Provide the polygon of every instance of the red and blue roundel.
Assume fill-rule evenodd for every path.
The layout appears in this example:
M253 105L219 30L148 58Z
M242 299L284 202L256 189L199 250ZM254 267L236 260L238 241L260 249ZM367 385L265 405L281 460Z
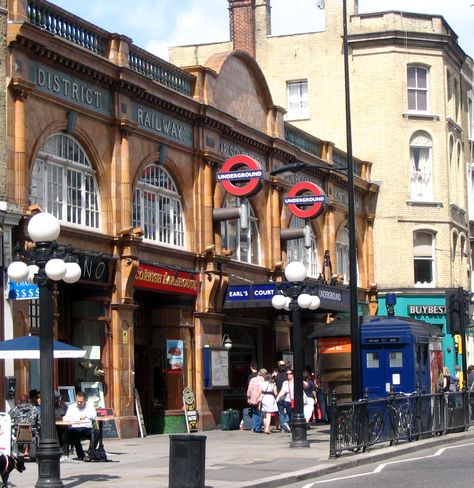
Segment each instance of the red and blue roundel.
M325 204L327 201L327 196L319 186L311 182L306 181L298 183L289 191L288 195L284 200L290 211L294 215L300 218L304 219L317 218L325 209Z
M240 197L249 197L255 194L261 189L263 176L263 171L254 159L245 155L237 155L225 161L220 172L217 173L217 181L221 182L224 189L232 195Z

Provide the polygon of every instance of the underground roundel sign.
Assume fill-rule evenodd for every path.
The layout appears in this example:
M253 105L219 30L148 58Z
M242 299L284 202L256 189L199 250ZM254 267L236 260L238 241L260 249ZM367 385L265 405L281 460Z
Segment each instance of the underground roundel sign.
M296 216L303 219L316 218L324 211L327 197L321 188L317 185L307 181L298 183L290 190L284 201L291 213Z
M224 189L232 195L240 197L248 197L253 195L259 191L261 187L261 183L263 176L263 171L254 159L245 155L237 155L225 161L220 172L217 173L217 181L221 182Z

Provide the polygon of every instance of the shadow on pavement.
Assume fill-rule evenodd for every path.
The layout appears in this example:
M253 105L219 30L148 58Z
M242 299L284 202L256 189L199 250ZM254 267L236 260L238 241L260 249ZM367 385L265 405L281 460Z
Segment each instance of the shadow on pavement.
M86 485L90 482L97 481L109 481L122 479L118 476L114 476L102 474L84 474L86 475L71 476L62 479L65 488L72 488L77 486Z

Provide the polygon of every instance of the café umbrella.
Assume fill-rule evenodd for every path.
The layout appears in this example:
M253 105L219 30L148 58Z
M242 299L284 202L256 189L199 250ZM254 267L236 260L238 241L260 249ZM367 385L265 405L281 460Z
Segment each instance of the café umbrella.
M24 336L4 341L0 341L0 359L40 359L40 342L38 336ZM86 351L71 345L58 341L54 341L53 349L54 353L54 358L60 359L65 358L81 358L86 355Z

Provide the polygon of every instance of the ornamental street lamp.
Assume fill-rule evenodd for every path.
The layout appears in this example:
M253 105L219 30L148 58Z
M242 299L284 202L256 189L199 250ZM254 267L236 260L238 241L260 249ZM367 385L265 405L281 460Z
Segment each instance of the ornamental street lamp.
M285 277L290 282L290 286L279 290L279 293L275 294L272 299L272 306L276 309L283 309L291 311L293 347L294 391L294 408L291 427L292 435L292 441L289 447L309 447L309 443L307 439L307 434L306 423L303 408L303 363L302 344L301 309L305 309L316 310L320 305L320 300L318 296L313 296L308 293L310 291L308 286L305 282L307 271L303 263L295 261L288 264L285 270Z
M62 280L68 283L77 282L81 276L81 268L73 259L72 254L68 252L65 260L58 258L58 246L56 241L60 233L60 225L58 221L53 215L46 213L38 213L32 217L28 225L28 233L31 240L36 244L32 252L28 256L31 262L30 267L22 260L26 257L17 250L14 260L9 266L7 272L10 279L16 282L31 281L39 286L40 330L40 368L41 416L40 441L37 452L38 466L38 480L35 488L62 488L63 484L60 478L60 460L61 452L57 437L55 422L54 405L54 386L53 331L53 307L51 290L53 282Z

